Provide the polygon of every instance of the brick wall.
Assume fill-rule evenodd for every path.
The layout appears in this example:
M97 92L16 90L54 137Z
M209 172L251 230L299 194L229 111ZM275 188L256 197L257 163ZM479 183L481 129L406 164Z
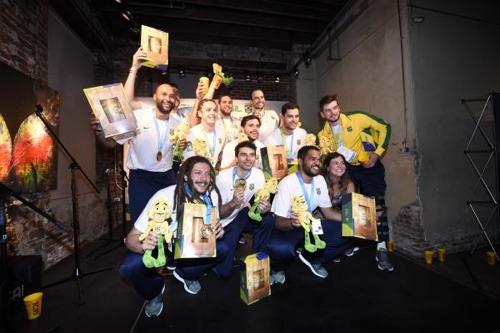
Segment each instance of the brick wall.
M0 5L0 61L1 61L35 79L40 79L45 82L47 81L47 52L48 30L48 0L31 1L29 0L1 0Z

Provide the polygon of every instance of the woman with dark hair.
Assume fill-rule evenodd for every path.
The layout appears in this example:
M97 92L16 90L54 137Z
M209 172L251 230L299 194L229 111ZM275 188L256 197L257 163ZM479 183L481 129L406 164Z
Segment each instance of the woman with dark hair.
M336 152L327 155L324 160L323 164L325 179L327 183L329 195L332 202L332 207L337 208L341 208L341 204L342 194L351 193L355 191L355 187L347 172L347 163L343 155Z
M342 208L342 196L345 194L355 192L355 186L353 182L350 178L347 172L347 163L344 156L336 152L327 155L323 161L324 175L327 184L328 192L333 208L341 210ZM353 246L343 254L347 256L352 256L359 250L359 246ZM333 260L335 262L341 262L339 257Z

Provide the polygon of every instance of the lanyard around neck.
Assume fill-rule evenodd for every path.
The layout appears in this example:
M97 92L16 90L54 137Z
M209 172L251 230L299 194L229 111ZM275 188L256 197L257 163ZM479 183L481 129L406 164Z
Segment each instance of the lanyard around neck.
M300 171L296 173L298 179L303 193L303 195L307 203L309 212L313 213L312 212L313 210L312 203L314 199L314 177L311 177L311 183L310 194L307 193L304 181L300 172Z
M212 209L214 207L210 196L206 193L201 193L201 198L206 207L206 216L204 220L204 224L210 224L211 221ZM184 183L184 189L187 194L192 198L193 198L193 193L191 189L187 183Z
M163 148L166 141L166 138L168 130L166 129L163 134L163 135L161 135L157 118L155 112L153 112L153 115L156 132L157 136L158 144L158 152L163 152Z
M237 174L237 169L235 166L232 170L232 175L233 185L235 182L237 176L240 179L246 180L250 177L251 173L251 170L247 171L243 177L239 177Z
M212 144L213 145L209 146L209 150L210 156L214 157L216 149L216 145L217 133L215 129L214 128L213 135ZM203 134L205 138L205 142L206 142L208 146L209 142L209 141L207 132L203 129L202 130Z

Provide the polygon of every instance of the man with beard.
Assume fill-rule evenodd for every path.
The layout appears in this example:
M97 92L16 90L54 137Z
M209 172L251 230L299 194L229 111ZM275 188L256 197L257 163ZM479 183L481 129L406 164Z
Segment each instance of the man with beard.
M218 100L220 112L219 115L218 125L220 124L225 134L226 139L226 143L231 141L237 138L238 134L240 131L240 122L232 117L231 114L233 110L233 100L230 96L226 94L227 95L221 95Z
M155 107L146 107L140 102L134 99L134 90L136 74L141 67L141 59L146 58L146 53L140 47L133 57L132 64L124 87L126 95L132 106L139 130L133 138L124 140L117 140L119 144L129 143L127 166L130 170L129 175L130 182L129 187L129 204L132 222L135 222L144 207L153 194L159 190L175 183L175 173L173 168L172 145L169 140L169 136L178 124L178 118L172 117L171 112L179 105L180 99L177 87L171 84L162 84L157 87L153 96ZM185 141L180 147L185 147Z
M259 139L261 142L265 142L267 137L276 129L279 127L279 118L277 113L273 110L266 110L264 109L266 101L263 91L260 89L256 89L252 91L251 96L253 114L259 118L261 122L261 126L260 130Z
M384 167L380 160L388 147L391 133L391 126L382 119L361 111L356 111L345 113L341 111L336 95L326 95L320 101L320 115L325 121L324 127L318 134L320 145L322 152L327 153L336 151L344 156L347 162L349 176L360 189L361 194L376 198L378 243L377 244L376 260L378 269L391 272L395 269L390 261L386 247L386 242L389 238L389 231L387 215L387 208L385 204L385 195L386 187Z
M259 118L254 115L250 115L242 118L241 123L241 130L247 137L249 141L253 143L256 147L256 157L255 166L260 169L262 169L262 163L260 155L260 149L266 146L258 140L259 135L259 131L261 123ZM235 149L239 142L236 138L226 144L223 151L222 156L221 165L221 169L226 169L235 166L237 163L237 155L235 159Z
M293 259L297 253L299 258L311 271L315 275L321 278L326 278L329 274L321 264L333 259L351 247L351 241L342 240L341 231L341 212L332 208L325 179L320 174L321 169L320 150L315 146L304 146L298 152L299 171L282 179L279 185L279 189L274 199L271 210L275 215L275 227L268 248L268 252L275 261L285 262ZM319 237L327 244L325 249L310 253L301 248L297 250L304 242L304 230L296 215L291 210L291 203L294 196L303 196L308 206L308 210L311 214L318 206L325 219L320 221L323 234Z
M269 200L264 200L259 203L259 209L263 218L261 222L250 220L248 215L249 211L248 206L252 197L255 195L256 191L263 188L265 183L265 178L262 171L254 167L256 159L256 148L255 144L249 141L244 141L236 145L232 152L236 156L237 162L236 166L222 171L217 175L216 180L217 188L221 191L221 195L223 204L220 210L221 216L228 216L221 221L225 231L224 241L228 243L229 253L226 259L225 266L221 266L216 272L222 276L229 276L232 266L234 256L240 235L245 231L253 233L252 253L259 252L264 250L273 229L274 222L271 214L268 214L270 207Z
M269 135L264 143L266 146L271 145L284 145L285 147L287 157L287 161L290 166L296 159L298 150L305 145L305 140L307 133L304 129L298 127L300 120L300 113L298 105L294 103L288 102L283 105L281 111L281 117L282 127L276 129Z
M186 160L181 167L176 184L163 189L154 194L137 220L126 238L126 246L129 250L119 270L122 277L131 282L139 294L146 299L145 313L148 317L159 316L163 308L164 278L153 268L147 268L141 259L146 250L153 250L157 246L158 236L155 232L150 232L143 242L139 240L140 235L145 231L148 223L148 212L161 197L172 207L171 221L169 227L174 233L177 228L177 222L183 213L185 202L202 203L213 208L220 207L220 195L215 183L215 173L208 160L199 156L195 156ZM174 272L174 277L183 284L187 293L196 294L202 289L198 280L202 275L212 268L216 269L223 265L228 253L228 246L222 240L224 229L218 220L213 231L216 237L217 258L183 259L177 260L177 267Z

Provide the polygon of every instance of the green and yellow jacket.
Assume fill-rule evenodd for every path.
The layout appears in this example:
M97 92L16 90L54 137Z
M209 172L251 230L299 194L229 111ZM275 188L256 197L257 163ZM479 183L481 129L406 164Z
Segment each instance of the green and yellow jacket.
M358 165L368 160L369 156L369 152L373 152L381 157L388 147L391 133L391 126L382 119L362 111L354 111L340 114L342 131L342 145L347 148L355 152L356 156L351 163L354 165ZM337 142L332 131L329 123L325 122L324 128L318 134L319 143L322 154L325 154L337 151Z

